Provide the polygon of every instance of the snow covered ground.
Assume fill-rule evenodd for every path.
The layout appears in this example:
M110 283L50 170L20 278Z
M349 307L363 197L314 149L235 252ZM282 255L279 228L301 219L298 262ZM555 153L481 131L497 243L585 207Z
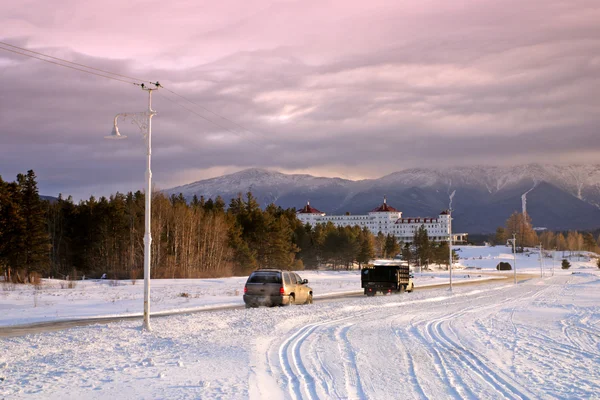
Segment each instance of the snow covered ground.
M65 289L67 282L56 280L44 280L40 290L31 285L14 285L10 291L7 285L0 285L0 328L4 326L69 319L133 315L141 315L143 304L143 280L136 280L135 285L130 281L90 280L75 282L75 288ZM242 294L247 277L234 277L230 278L183 280L151 280L151 313L191 311L222 306L243 305ZM299 271L299 276L308 280L316 299L339 294L361 292L360 275L358 271ZM415 274L415 286L422 287L448 283L448 271L434 270ZM493 279L488 275L482 275L474 271L463 271L458 269L454 277L455 282Z
M55 332L0 339L0 398L54 399L215 398L229 399L390 398L600 398L600 271L589 261L573 261L571 270L556 269L553 276L547 271L545 278L534 278L516 285L508 281L480 286L456 286L453 292L440 288L391 296L337 299L305 306L232 310L164 317L152 319L153 332L141 332L139 321L92 325ZM463 266L491 271L507 248L481 248L462 248ZM339 276L321 272L323 285L329 284L331 292L354 290L350 271L347 285L340 284ZM539 272L538 258L518 255L517 266ZM180 280L176 290L192 292L193 285ZM477 270L458 270L457 275L475 275ZM2 318L12 312L3 300ZM101 296L89 294L86 299L92 304ZM303 272L303 276L316 283L318 279ZM160 293L157 282L152 289ZM242 290L244 278L238 278Z

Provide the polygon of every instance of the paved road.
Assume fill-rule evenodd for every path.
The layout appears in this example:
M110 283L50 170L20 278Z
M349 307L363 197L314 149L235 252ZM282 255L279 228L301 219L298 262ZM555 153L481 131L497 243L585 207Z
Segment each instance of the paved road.
M42 322L4 327L0 328L0 337L11 337L68 329L74 327L103 323L119 322L123 320L142 319L142 315L132 315L134 316L104 317ZM182 314L190 314L204 312L244 309L244 305L234 305L232 306L217 306L194 311L162 312L151 314L151 318L158 318L166 316ZM500 279L481 281L467 281L455 282L454 285L466 286L487 284L489 285L501 283L505 283L513 278L512 274L505 274L504 279ZM313 302L326 302L348 298L365 296L361 289L353 293L345 293L337 295L331 295L320 298L315 298ZM449 284L434 285L421 287L415 287L415 290L427 290L445 287L449 287ZM520 281L532 278L532 276L523 274L516 277ZM485 275L485 273L476 272L479 275ZM493 275L497 277L498 273Z

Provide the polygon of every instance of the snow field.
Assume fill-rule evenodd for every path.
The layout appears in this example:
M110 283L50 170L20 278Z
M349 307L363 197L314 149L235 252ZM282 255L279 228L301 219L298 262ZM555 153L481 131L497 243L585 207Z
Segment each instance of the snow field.
M453 294L444 288L406 294L368 298L339 299L307 306L235 310L165 317L152 320L153 332L141 332L139 320L75 328L63 331L3 339L0 343L0 375L3 379L0 396L19 399L189 398L252 399L381 398L598 398L600 391L600 277L598 273L579 273L531 280L518 285L506 284L478 287L455 287Z
M40 291L31 285L15 285L13 290L3 290L0 286L0 326L21 325L31 323L86 318L137 315L141 315L143 307L143 280L138 280L134 285L129 281L91 280L77 281L74 289L61 289L65 281L51 280L44 280ZM200 310L206 308L243 305L243 290L247 277L232 277L215 279L199 279L151 280L151 314ZM298 271L301 277L307 279L316 299L346 293L361 293L360 271ZM415 286L421 287L448 283L448 271L428 271L415 274ZM473 281L492 278L472 271L464 272L454 274L454 282Z
M509 398L600 398L600 273L592 260L571 261L574 267L513 285L510 280L478 286L455 286L454 291L438 288L389 296L335 299L306 306L213 311L209 313L185 314L152 319L153 332L142 332L140 320L92 325L54 332L0 339L0 398L21 399L136 399L140 398L217 399L292 399L469 398L486 399ZM184 308L188 298L177 298L172 295L189 290L194 305L224 304L222 299L237 298L232 283L237 279L242 289L245 277L213 280L153 282L153 291L165 309ZM107 282L85 282L79 294L61 295L69 290L57 288L55 307L72 304L70 310L76 315L104 315L108 309L101 301L110 296L133 296L128 301L136 302L134 290L143 290L142 281L135 285L110 286ZM355 290L359 281L357 272L305 272L299 274L323 294ZM494 266L507 254L505 248L461 248L461 266L482 268L482 275L499 275ZM16 312L2 300L0 318L11 323L36 316L31 298ZM517 255L524 272L539 273L538 257ZM417 282L447 280L446 271L417 273ZM456 268L456 276L476 277L480 270ZM25 298L28 293L16 291L1 295L6 299ZM234 294L218 293L225 287ZM212 304L204 298L216 298Z

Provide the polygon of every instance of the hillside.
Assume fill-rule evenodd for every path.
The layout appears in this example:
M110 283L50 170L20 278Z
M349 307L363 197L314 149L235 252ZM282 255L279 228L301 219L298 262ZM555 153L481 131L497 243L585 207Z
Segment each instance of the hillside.
M457 190L453 201L456 230L477 233L493 232L497 226L502 225L511 213L522 209L522 196L526 193L527 212L532 216L535 226L558 230L578 229L586 230L600 227L600 165L570 165L566 166L530 164L510 167L486 167L482 166L441 169L409 169L393 173L377 179L354 181L344 179L316 177L309 175L290 175L262 169L251 169L166 190L168 194L182 194L190 200L194 195L213 198L220 194L228 203L230 198L251 191L262 205L274 203L283 207L302 207L309 199L312 205L329 214L345 213L364 214L380 203L385 194L388 199L388 203L402 211L405 216L433 216L448 207L450 192Z

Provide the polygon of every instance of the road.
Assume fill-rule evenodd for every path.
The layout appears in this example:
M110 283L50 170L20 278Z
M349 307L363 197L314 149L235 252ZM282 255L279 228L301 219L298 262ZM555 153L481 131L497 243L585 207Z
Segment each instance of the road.
M39 333L57 331L82 326L115 322L127 320L141 320L143 316L139 315L112 317L103 317L54 321L42 322L4 327L0 327L0 337L12 337ZM232 306L221 306L209 307L194 311L160 312L151 314L151 319L174 315L201 313L218 311L243 309L246 307L239 305ZM364 297L363 290L358 290L354 293L334 294L319 298L315 298L313 302L326 302L355 297ZM507 280L512 279L512 275L506 274L503 279L497 279L493 281L462 281L453 284L462 287L466 286L487 284L488 285L498 284ZM415 287L415 291L428 290L439 288L448 287L449 283L422 287ZM526 275L522 274L517 276L519 281L531 278L531 275ZM483 275L479 271L477 275ZM498 273L492 276L498 277Z

